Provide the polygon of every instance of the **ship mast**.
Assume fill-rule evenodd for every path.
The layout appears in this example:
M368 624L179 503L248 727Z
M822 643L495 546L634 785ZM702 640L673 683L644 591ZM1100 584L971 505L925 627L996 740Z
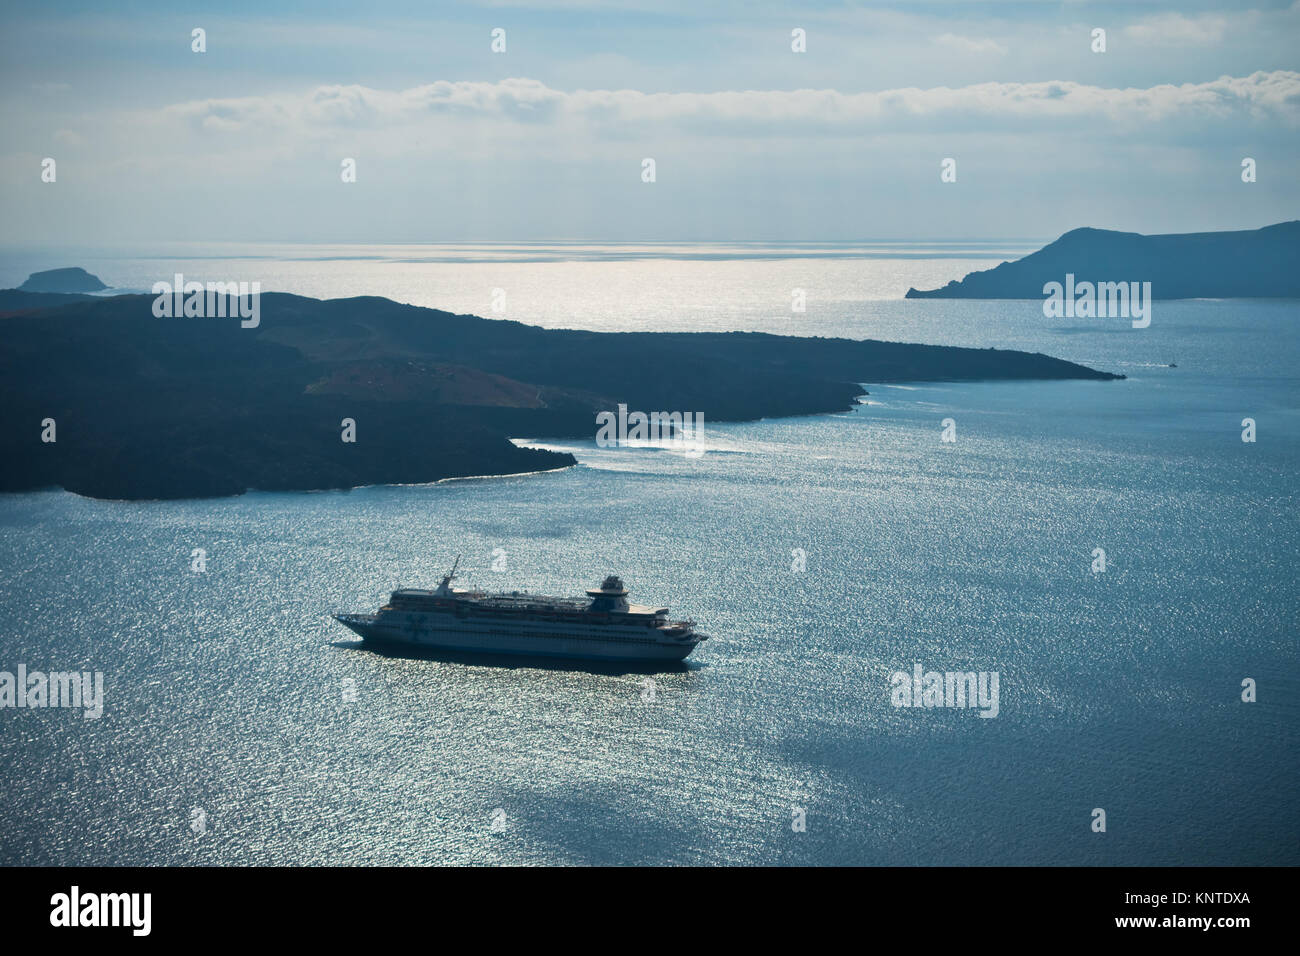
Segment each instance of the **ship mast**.
M452 593L450 585L455 576L461 555L457 555L453 567L444 577L439 587L435 593L441 596L448 596Z

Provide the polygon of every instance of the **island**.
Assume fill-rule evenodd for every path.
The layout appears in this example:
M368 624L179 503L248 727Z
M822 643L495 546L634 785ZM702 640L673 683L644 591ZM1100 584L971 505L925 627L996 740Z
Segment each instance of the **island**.
M88 293L97 292L110 288L97 277L78 267L56 269L33 273L18 289L19 291L43 293Z
M1092 228L1074 229L1038 251L1013 262L1004 262L993 269L975 272L935 290L908 289L906 298L1043 299L1047 282L1064 282L1067 273L1087 282L1149 282L1153 299L1221 298L1300 298L1300 220L1280 223L1255 230L1161 235L1145 235Z
M239 318L156 318L153 296L75 297L0 290L0 492L59 487L93 498L158 499L237 495L249 490L315 490L542 471L576 464L572 455L516 446L511 437L595 437L597 413L618 409L700 413L706 423L844 411L860 400L863 382L1112 379L1121 377L1036 353L750 333L610 333L549 329L405 305L378 296L320 300L291 294L263 293L257 327L242 327ZM341 440L344 418L354 422L355 443Z

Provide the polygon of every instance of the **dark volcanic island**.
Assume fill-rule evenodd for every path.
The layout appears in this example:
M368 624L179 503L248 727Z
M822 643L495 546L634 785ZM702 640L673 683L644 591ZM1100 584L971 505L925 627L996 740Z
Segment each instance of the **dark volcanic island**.
M852 408L865 382L1019 379L1112 379L1120 377L1040 354L753 333L605 333L549 329L410 306L375 297L323 300L270 292L261 296L259 325L242 329L239 318L157 318L149 295L95 296L0 291L0 492L55 487L98 498L151 499L234 495L249 490L310 490L537 471L575 464L571 455L516 447L508 438L538 436L595 437L597 412L617 409L698 412L707 423L832 412ZM356 421L356 443L340 440L345 417ZM46 419L54 419L56 442L42 441Z
M89 293L101 291L110 288L97 277L78 267L70 267L34 273L17 289L24 292L51 293Z
M1038 251L1013 262L1004 262L992 269L974 272L935 291L907 290L906 298L1034 299L1044 297L1046 282L1062 282L1068 272L1087 282L1150 282L1153 299L1221 298L1300 298L1300 221L1289 221L1253 230L1151 236L1091 228L1074 229Z

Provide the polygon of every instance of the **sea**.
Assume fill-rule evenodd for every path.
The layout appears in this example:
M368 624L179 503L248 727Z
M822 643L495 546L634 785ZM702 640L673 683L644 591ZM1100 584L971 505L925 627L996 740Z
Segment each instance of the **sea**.
M1234 865L1300 863L1297 467L1300 463L1300 303L1291 300L1157 301L1144 330L1123 319L1045 318L1040 301L904 300L907 287L931 288L1039 247L1036 238L1016 242L259 244L0 249L0 288L38 269L81 265L118 290L148 291L156 280L259 281L262 289L325 297L366 295L556 328L661 331L736 330L1031 350L1127 376L1112 382L863 383L863 404L840 413L741 423L705 422L702 456L668 446L600 448L592 441L519 434L518 442L573 452L577 467L543 473L404 486L167 502L97 501L54 490L0 496L0 671L95 671L103 677L103 716L72 709L0 707L0 864ZM364 648L330 613L374 610L396 586L433 586L460 555L460 586L574 595L616 572L639 602L669 607L711 636L682 666L648 668L388 654ZM997 675L997 707L902 706L915 670Z

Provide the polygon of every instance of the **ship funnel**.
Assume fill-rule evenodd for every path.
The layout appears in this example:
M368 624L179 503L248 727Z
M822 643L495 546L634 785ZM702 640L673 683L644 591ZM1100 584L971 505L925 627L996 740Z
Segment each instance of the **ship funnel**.
M621 578L615 575L608 575L599 589L589 589L586 593L593 599L589 610L606 612L613 611L626 611L630 607L627 599L628 591L624 586Z

